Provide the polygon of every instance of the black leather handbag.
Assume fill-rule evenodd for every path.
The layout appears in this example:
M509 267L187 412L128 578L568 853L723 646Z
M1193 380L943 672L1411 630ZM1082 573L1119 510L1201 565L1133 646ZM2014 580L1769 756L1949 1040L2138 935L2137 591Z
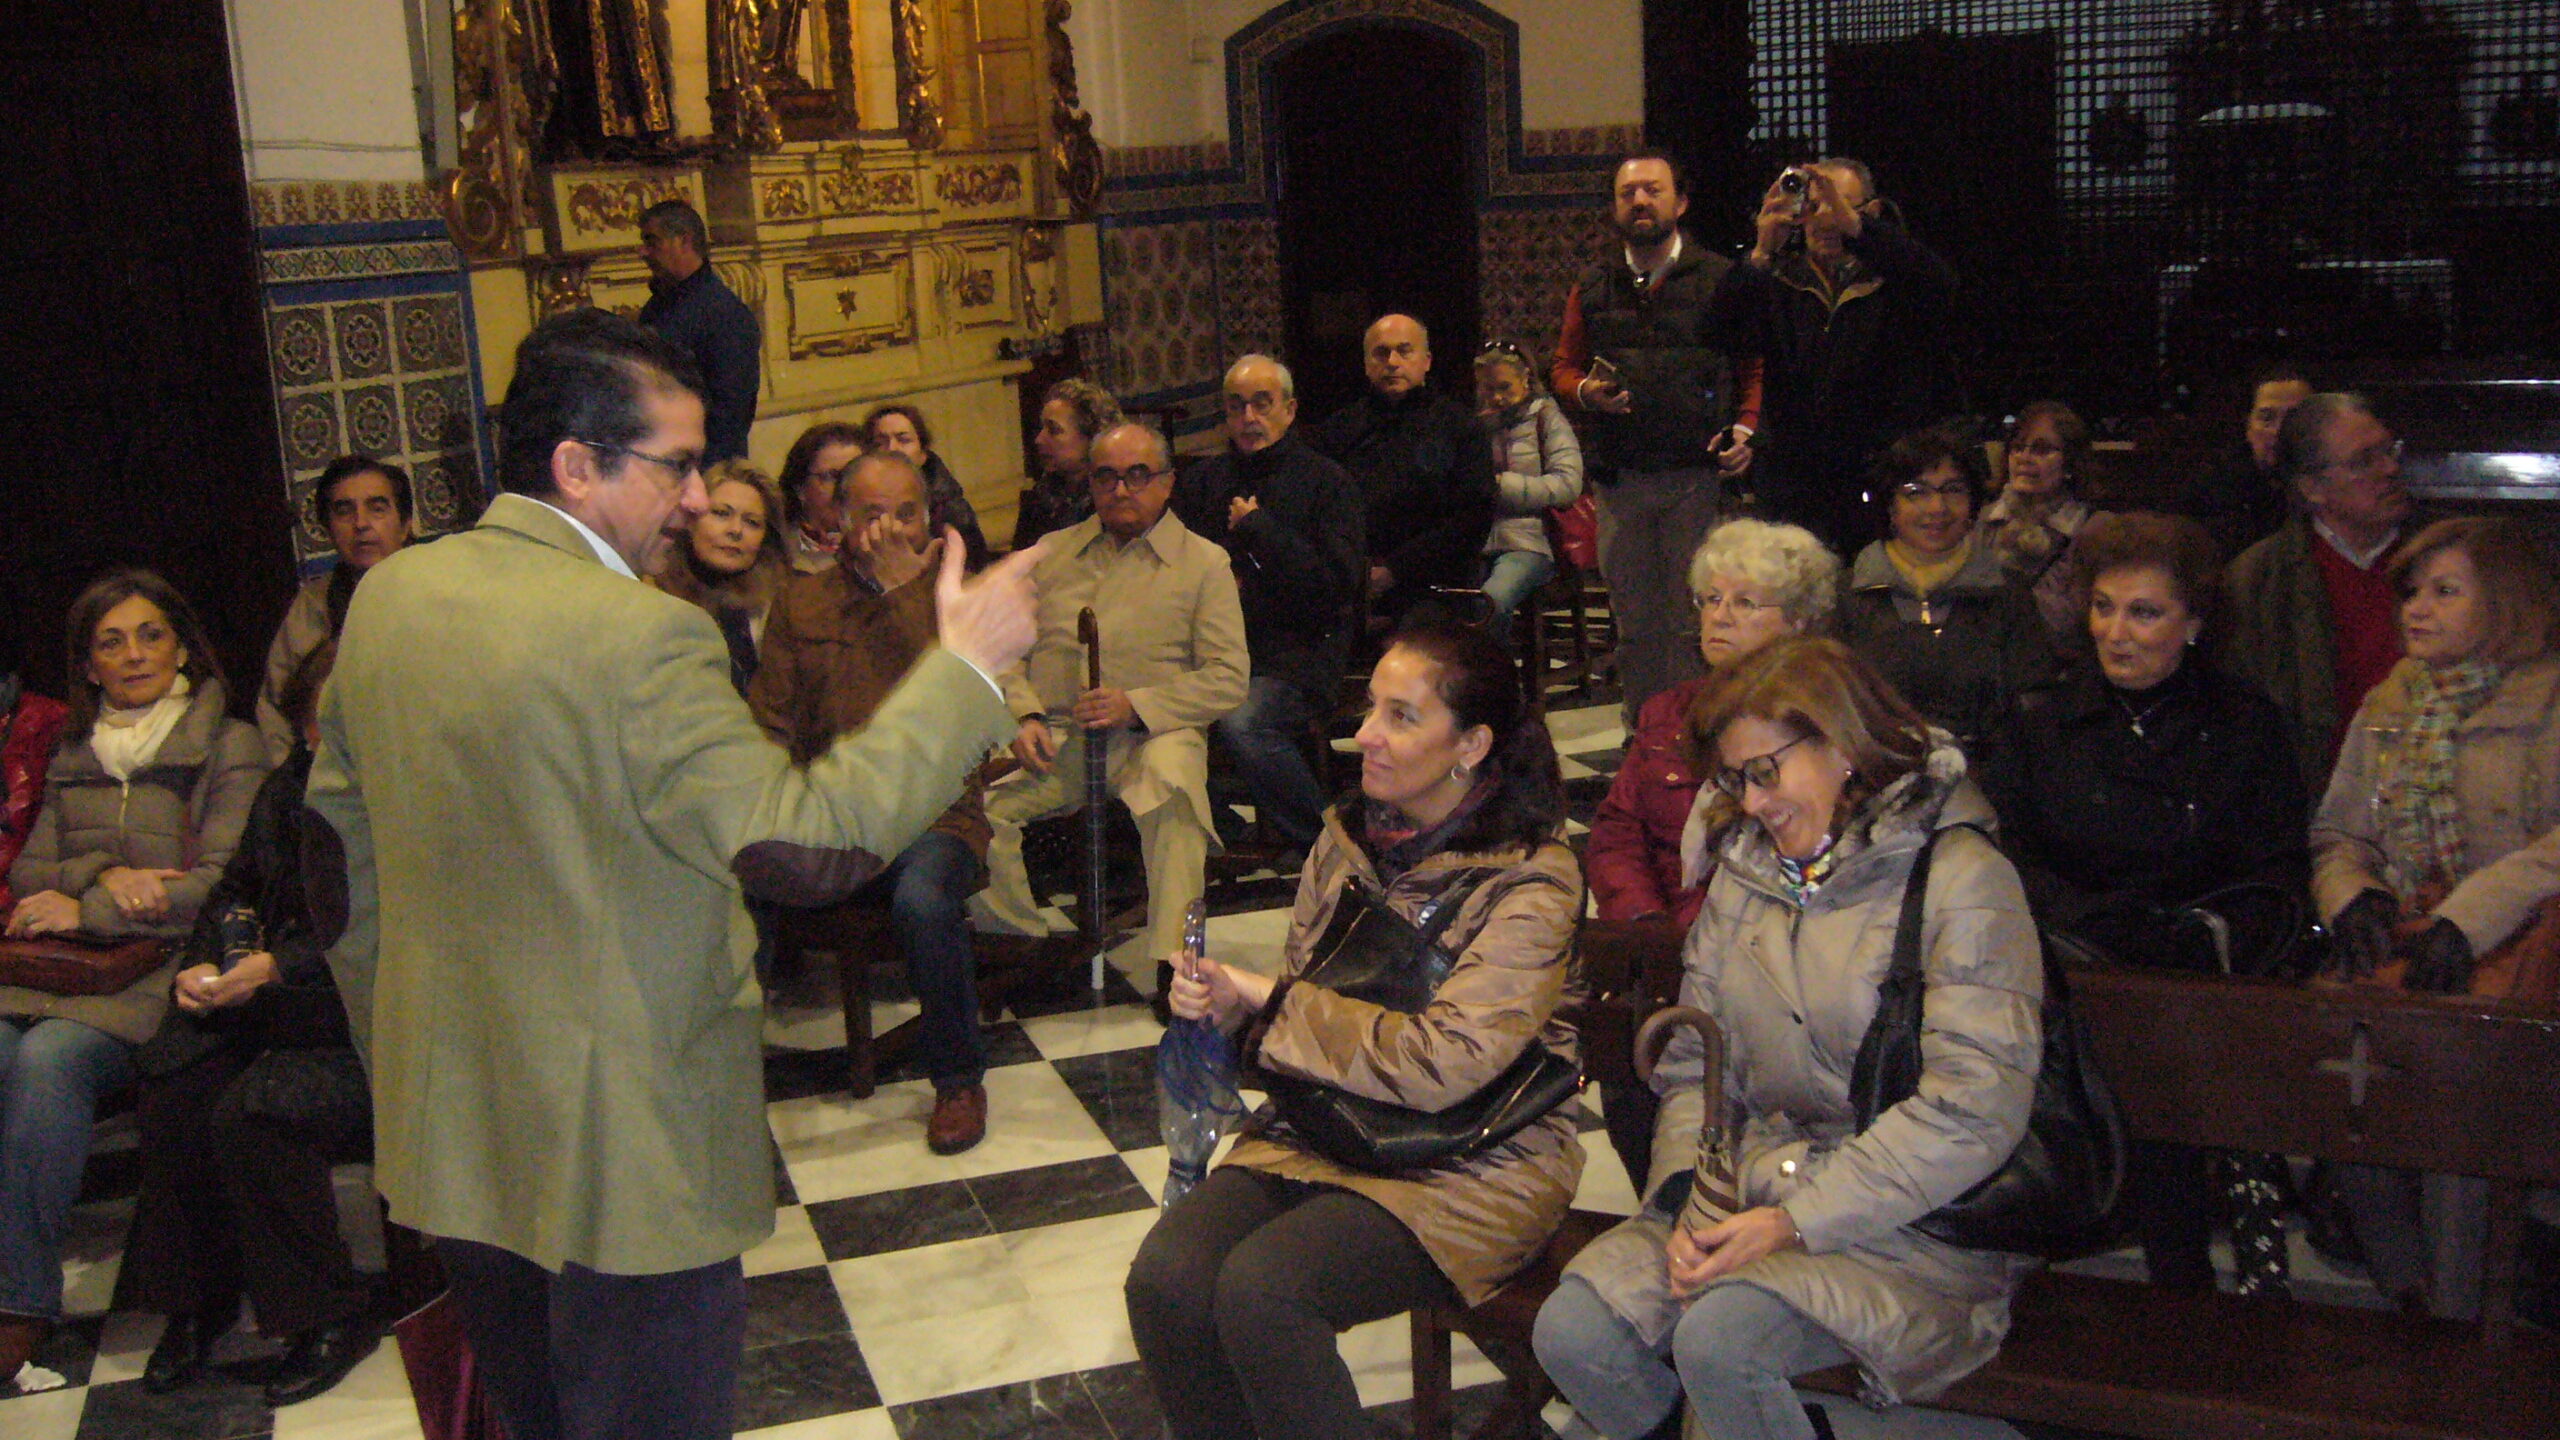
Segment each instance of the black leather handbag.
M2118 1106L2095 1066L2086 1035L2069 1001L2068 983L2054 943L2044 944L2043 1050L2027 1130L2003 1166L1963 1194L1915 1223L1914 1229L1951 1245L2060 1259L2085 1252L2107 1241L2126 1172L2127 1136ZM1918 852L1906 884L1890 970L1878 986L1879 1005L1853 1064L1849 1088L1861 1132L1886 1110L1916 1092L1921 1069L1921 1036L1926 987L1921 961L1925 893L1937 836Z
M1534 1042L1513 1064L1469 1099L1439 1111L1418 1110L1354 1095L1332 1086L1265 1072L1261 1080L1284 1124L1315 1151L1350 1168L1379 1173L1413 1170L1462 1159L1487 1151L1570 1099L1580 1088L1579 1066ZM1438 939L1475 888L1498 870L1464 870L1410 920L1394 912L1382 895L1356 879L1350 882L1299 981L1404 1014L1417 1014L1428 1005L1457 963Z

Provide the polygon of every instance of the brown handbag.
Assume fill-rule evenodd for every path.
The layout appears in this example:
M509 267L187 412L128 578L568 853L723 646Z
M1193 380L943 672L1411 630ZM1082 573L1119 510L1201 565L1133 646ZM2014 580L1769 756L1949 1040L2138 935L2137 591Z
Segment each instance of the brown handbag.
M75 934L58 934L0 940L0 985L21 987L60 996L99 996L119 993L167 963L168 945L157 938L114 941L93 939Z
M2466 994L2475 998L2511 1000L2538 1008L2560 1008L2560 895L2540 901L2506 939L2478 958ZM2422 888L2413 918L2401 921L2402 935L2413 938L2434 921L2429 912L2443 900L2441 890ZM2402 987L2407 963L2395 959L2376 968L2370 982L2393 989Z

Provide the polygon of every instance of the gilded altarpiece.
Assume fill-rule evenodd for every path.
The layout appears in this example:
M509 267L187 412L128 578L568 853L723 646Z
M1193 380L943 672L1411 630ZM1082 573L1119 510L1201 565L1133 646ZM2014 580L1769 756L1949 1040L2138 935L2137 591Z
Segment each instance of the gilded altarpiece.
M683 197L703 212L711 228L713 268L762 320L763 386L750 454L771 466L804 425L880 399L1013 379L1058 341L1066 324L1064 236L1087 219L1100 173L1063 36L1068 0L660 0L669 27L704 26L708 63L675 65L676 112L707 115L710 133L696 140L583 157L549 152L557 61L544 50L538 0L464 0L457 8L457 82L465 163L442 180L441 203L472 273L480 358L499 392L515 345L542 315L583 303L635 314L648 295L637 247L639 214L662 198Z

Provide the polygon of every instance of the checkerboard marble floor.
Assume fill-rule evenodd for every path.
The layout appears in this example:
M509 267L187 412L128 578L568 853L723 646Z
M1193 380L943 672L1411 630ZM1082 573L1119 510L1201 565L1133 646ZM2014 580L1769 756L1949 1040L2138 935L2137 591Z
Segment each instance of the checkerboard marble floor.
M750 1303L738 1429L761 1440L1156 1439L1162 1425L1130 1340L1120 1289L1131 1256L1153 1220L1166 1171L1152 1088L1151 962L1120 953L1099 996L1018 1006L989 1028L989 1135L969 1153L937 1158L922 1143L930 1083L893 1071L866 1100L842 1092L842 1018L821 997L773 1007L768 1028L769 1117L778 1159L780 1200L774 1236L745 1257ZM132 1204L131 1138L111 1128L95 1161L67 1260L70 1319L38 1359L66 1379L63 1388L0 1399L0 1436L10 1440L391 1440L420 1433L395 1347L385 1345L328 1396L275 1412L249 1383L203 1383L164 1398L144 1394L138 1378L160 1325L156 1317L105 1313ZM1614 702L1550 715L1577 817L1589 818L1624 747ZM1352 1330L1341 1343L1384 1434L1399 1434L1410 1389L1405 1321L1399 1318ZM1210 920L1211 953L1264 968L1275 963L1287 928L1287 886L1274 879ZM1626 1213L1635 1204L1628 1178L1594 1122L1583 1134L1588 1160L1577 1204ZM2017 1435L1987 1421L1905 1414L1895 1434L1958 1440ZM1460 1338L1456 1366L1461 1419L1492 1400L1495 1371ZM344 1198L362 1262L379 1264L362 1177L347 1176ZM915 1008L885 985L875 997L875 1026L885 1031ZM1843 1438L1877 1433L1872 1418L1848 1406L1833 1416ZM227 1361L253 1358L263 1349L243 1328L216 1354ZM1547 1417L1568 1437L1591 1434L1560 1404Z

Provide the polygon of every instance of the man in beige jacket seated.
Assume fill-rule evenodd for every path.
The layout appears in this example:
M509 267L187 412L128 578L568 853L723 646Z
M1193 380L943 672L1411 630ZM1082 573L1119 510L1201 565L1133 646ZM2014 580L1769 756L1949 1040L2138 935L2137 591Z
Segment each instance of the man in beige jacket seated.
M1023 770L988 793L990 886L971 903L980 925L1018 934L1045 935L1050 928L1030 887L1022 853L1022 827L1033 820L1082 809L1090 737L1105 736L1111 788L1139 825L1148 893L1146 952L1158 962L1158 994L1171 957L1179 950L1184 911L1204 890L1205 861L1215 837L1207 791L1207 727L1242 703L1250 669L1237 586L1227 554L1169 513L1174 477L1163 435L1141 424L1125 423L1104 430L1091 441L1089 477L1096 514L1045 538L1048 554L1033 574L1040 593L1036 640L1022 667L1007 676L1005 690L1020 726L1012 749ZM1076 619L1087 606L1096 611L1103 684L1090 688Z

